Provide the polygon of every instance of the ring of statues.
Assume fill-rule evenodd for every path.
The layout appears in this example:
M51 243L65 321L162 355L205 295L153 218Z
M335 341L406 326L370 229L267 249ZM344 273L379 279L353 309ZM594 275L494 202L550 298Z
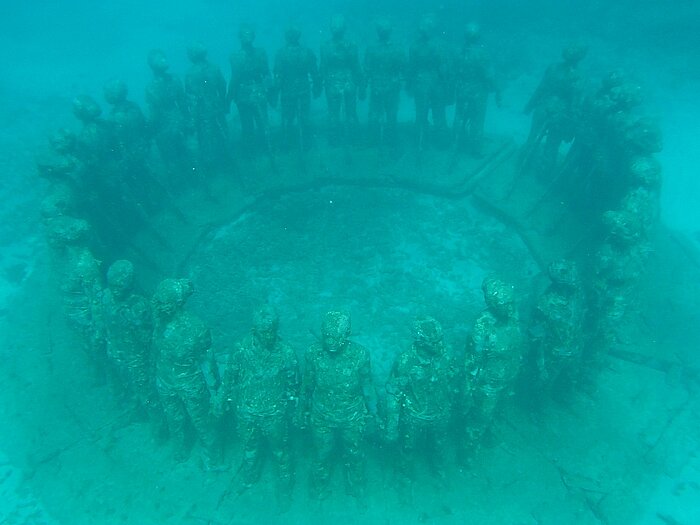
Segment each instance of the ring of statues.
M443 481L452 453L467 468L492 436L493 418L512 394L560 397L576 393L627 336L625 320L635 305L635 290L644 273L651 237L658 220L660 134L653 121L645 115L639 87L617 71L605 76L592 91L583 84L580 67L586 48L572 44L546 72L524 111L532 115L532 128L524 145L483 133L490 96L501 105L499 78L475 24L467 25L461 49L449 49L426 18L408 52L393 42L389 24L377 24L377 41L361 52L346 35L343 17L335 17L319 55L304 45L298 28L290 27L270 69L266 52L256 46L253 28L244 25L239 32L241 48L232 54L228 81L200 43L187 48L191 64L183 79L170 71L165 52L152 50L146 60L154 76L145 90L147 113L129 99L125 82L112 80L103 89L108 112L90 95L76 96L72 107L79 124L76 130L60 130L50 138L51 151L37 159L39 175L49 182L41 211L66 318L81 340L95 374L133 402L172 449L173 461L187 461L194 449L205 471L225 471L239 464L239 492L258 482L265 453L274 460L280 506L287 506L295 478L289 438L303 433L312 439L309 488L316 498L328 497L332 466L341 452L347 490L361 502L365 494L364 458L369 446L397 449L397 489L405 492L411 484L415 460L427 455L436 478ZM466 324L469 328L463 351L454 351L444 338L439 307L411 321L410 335L385 378L372 376L371 350L353 341L351 316L339 305L316 320L320 330L306 350L290 347L281 336L276 305L261 304L254 311L249 334L228 349L218 346L204 320L188 310L187 301L197 290L183 274L202 240L223 224L233 223L260 203L285 194L330 186L404 189L446 199L468 199L518 234L549 281L533 295L504 275L486 275L482 284L484 311ZM403 89L415 102L415 121L398 122L399 102ZM312 118L311 101L324 94L327 102L326 122ZM239 439L244 457L229 457L226 444ZM358 100L368 99L368 119L358 117ZM455 122L447 123L447 108L454 105ZM272 123L269 114L279 115L279 126Z

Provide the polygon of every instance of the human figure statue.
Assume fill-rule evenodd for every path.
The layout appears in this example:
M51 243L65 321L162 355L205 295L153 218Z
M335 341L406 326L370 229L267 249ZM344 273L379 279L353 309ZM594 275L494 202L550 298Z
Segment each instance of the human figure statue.
M69 185L60 183L56 183L51 186L41 203L40 212L42 222L47 226L54 218L63 217L74 215L76 210L76 201L74 189Z
M93 254L89 246L90 242L91 229L87 221L67 215L56 215L45 219L46 235L52 250L55 272L60 288L63 308L68 324L80 338L80 343L90 363L94 368L96 380L101 384L106 380L107 366L106 348L101 311L101 299L104 286L101 269L101 263Z
M662 179L661 174L661 166L657 159L651 156L639 156L630 160L627 172L627 176L631 188L623 198L621 202L621 209L628 211L640 219L643 229L643 238L649 238L659 221L660 211L660 191Z
M124 162L126 167L131 169L138 168L143 169L150 147L150 138L145 116L137 104L127 98L128 92L126 84L120 80L114 80L107 83L104 87L104 93L105 101L112 107L107 121L111 128L115 147L120 160Z
M418 37L409 49L409 58L407 80L407 91L414 98L416 130L419 150L423 150L430 139L438 145L444 145L447 137L446 107L451 103L452 83L449 54L445 43L435 36L435 20L429 16L422 19L420 23ZM431 135L431 130L429 116L432 116L433 129Z
M106 123L111 127L111 150L115 155L112 175L122 184L121 191L127 201L136 205L140 208L152 210L156 205L159 198L157 189L152 185L155 181L147 165L147 159L150 147L150 138L146 118L137 104L127 98L127 86L122 80L115 80L107 83L104 88L105 101L112 107Z
M312 137L310 114L311 97L317 98L320 94L322 86L318 71L317 60L312 50L300 43L301 31L296 27L289 27L285 33L286 45L278 51L275 59L274 70L275 89L279 93L281 117L282 121L283 145L287 147L294 146L306 150L310 149Z
M129 237L147 218L139 202L134 199L131 191L125 191L125 184L119 152L115 148L116 140L113 126L101 117L101 108L90 95L80 95L73 100L73 113L82 125L71 144L72 152L72 159L75 163L75 170L72 176L75 186L76 206L88 217L91 225L98 237L109 240L112 245L117 245Z
M644 233L644 217L629 210L612 210L604 213L602 220L605 231L605 238L595 255L593 264L594 268L595 316L598 327L598 351L589 357L593 360L594 364L599 361L603 351L621 344L629 344L630 338L628 316L634 307L638 282L644 272L649 249Z
M365 348L349 339L351 328L350 315L332 310L325 315L321 328L321 341L311 345L306 354L306 366L302 386L301 410L302 426L310 426L314 448L311 470L311 484L312 494L319 499L325 499L330 493L331 464L337 448L344 459L346 491L362 502L365 489L365 478L363 440L367 420L376 409L374 389L372 385L369 354Z
M50 148L48 152L38 155L35 160L38 175L47 180L50 185L61 185L69 187L73 191L78 191L81 184L79 169L80 164L76 156L77 135L73 132L64 128L56 131L49 136L49 142Z
M576 119L573 141L558 171L565 189L571 195L570 204L599 213L615 205L610 198L617 192L621 181L614 167L617 147L615 136L617 126L613 123L618 119L615 115L621 112L627 113L639 101L633 102L632 92L625 87L628 83L619 71L612 71L602 79L600 87L592 94L584 98L581 104L580 118Z
M501 103L501 95L496 83L492 63L484 46L481 42L481 33L478 24L471 23L466 26L464 34L464 43L455 63L456 100L454 130L456 147L466 146L469 152L479 158L483 153L483 145L484 125L489 94L495 93L496 104L500 107Z
M540 384L545 391L554 397L570 392L580 378L584 346L584 324L586 312L586 306L583 287L576 264L572 260L563 259L551 262L547 271L551 283L538 298L533 317L532 338Z
M525 168L541 168L537 171L547 178L552 176L556 167L561 143L573 141L582 100L582 89L578 66L587 53L587 48L576 43L566 47L562 53L562 61L548 67L540 83L524 108L526 114L532 113L532 121L530 131L521 155L521 165Z
M185 461L189 453L187 429L191 424L202 447L202 461L206 470L218 468L221 451L210 413L210 389L203 367L208 366L208 371L214 378L214 390L217 386L218 371L212 351L210 331L199 318L185 310L185 303L195 290L190 279L164 279L158 286L153 296L154 330L153 342L156 355L156 382L161 401L166 415L170 436L174 441L176 461Z
M124 391L125 395L132 397L145 412L154 427L154 431L161 435L165 429L165 421L156 386L155 375L155 359L152 346L153 322L150 302L143 296L134 291L134 266L129 260L116 260L107 270L107 286L102 297L102 316L107 347L107 355L118 382L117 386Z
M434 473L443 483L446 478L445 469L447 462L450 418L458 390L457 371L450 349L444 344L442 328L439 322L433 318L425 316L415 319L412 329L413 341L410 348L400 354L395 361L387 384L386 419L385 427L388 441L399 441L400 451L400 480L404 488L408 488L413 480L413 469L416 451L423 448L428 451Z
M277 491L280 505L287 506L291 495L293 476L289 438L290 422L297 404L299 393L299 369L296 354L279 336L279 319L275 311L269 306L263 306L255 312L250 336L243 339L229 355L217 397L218 411L222 413L229 411L235 412L244 451L241 473L242 483L240 489L246 490L259 480L265 455L265 450L269 450L273 457L278 471Z
M380 19L377 23L376 29L378 41L367 49L364 60L364 76L369 87L369 123L370 143L376 145L383 145L393 149L397 147L397 116L399 107L401 84L406 76L407 58L405 52L397 45L391 41L392 27L388 21Z
M465 461L468 463L481 445L485 434L491 429L496 409L500 401L509 394L520 369L522 350L522 339L512 286L496 278L486 277L481 285L487 307L474 323L467 345L465 365L465 380L466 424Z
M227 139L228 135L226 119L226 82L220 68L209 61L207 57L207 49L200 43L196 43L188 47L187 53L191 64L185 78L185 91L187 98L187 102L197 140L199 161L200 166L205 169L220 167L227 158Z
M75 141L75 156L82 165L86 172L100 171L102 164L106 162L109 155L112 142L111 128L102 117L102 110L94 98L88 95L80 95L73 100L72 109L74 116L80 121L82 128L78 131Z
M357 110L358 93L358 89L362 86L362 75L357 46L346 38L346 24L343 15L336 15L332 17L330 26L331 36L321 47L319 69L325 91L328 109L329 141L330 145L338 145L344 142L353 142L356 138L358 121Z
M181 179L191 167L187 145L191 117L184 90L181 80L169 72L170 65L164 52L158 48L149 52L147 60L153 76L146 88L145 97L149 115L149 125L162 161L167 170L176 178L175 182L180 183Z
M241 124L243 148L244 155L250 155L258 148L269 149L268 109L267 109L269 92L271 87L271 78L267 54L262 48L254 46L255 32L251 26L244 25L239 29L240 50L230 56L231 74L227 96L227 108L233 101L238 109Z

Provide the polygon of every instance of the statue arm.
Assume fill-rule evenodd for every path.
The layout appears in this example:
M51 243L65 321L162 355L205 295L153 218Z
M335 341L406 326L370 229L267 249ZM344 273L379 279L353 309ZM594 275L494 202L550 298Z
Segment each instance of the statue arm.
M232 410L235 405L235 387L238 381L238 363L233 353L229 353L227 359L221 379L220 385L214 397L213 406L215 415L220 417Z
M202 351L203 363L203 370L208 383L211 385L213 390L218 390L221 382L218 366L212 346L212 341L210 329L204 329L200 338L200 347Z
M306 355L306 367L302 376L300 396L297 411L298 426L302 429L308 427L311 409L311 402L316 384L316 373L314 364L309 351Z
M377 394L371 375L371 369L369 356L365 355L359 371L361 380L363 397L366 408L372 414L376 414L377 410Z
M285 370L286 391L285 394L286 401L289 406L297 406L299 402L300 388L300 378L298 362L293 350L289 349L289 355L288 364Z
M312 51L308 49L308 59L307 57L309 75L311 80L312 86L312 92L315 99L321 94L322 84L321 78L317 62L316 57Z
M388 380L385 387L386 394L385 438L390 442L395 442L398 438L401 407L403 400L403 392L401 387L399 367L399 358L394 364Z

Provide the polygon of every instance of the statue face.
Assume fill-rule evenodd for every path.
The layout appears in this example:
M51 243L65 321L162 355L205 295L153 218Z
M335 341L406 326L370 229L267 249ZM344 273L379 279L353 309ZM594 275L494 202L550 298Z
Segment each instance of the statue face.
M148 63L152 70L157 73L163 73L168 70L169 66L167 59L163 51L157 50L153 50L149 55L148 59Z
M434 318L427 316L421 316L414 321L412 329L414 349L419 352L425 355L435 355L440 353L442 348L442 328L439 322Z
M348 339L351 332L350 318L347 314L340 312L334 311L327 313L322 324L321 330L322 338L322 343L325 350L332 353L336 353L342 351L348 343Z
M433 356L437 355L441 353L441 344L438 342L433 342L425 340L415 340L413 344L416 351L421 354L425 356Z
M173 317L177 309L177 305L171 302L161 303L154 305L154 313L159 317L164 320L168 320Z
M274 347L277 340L277 330L271 327L257 327L253 329L252 335L254 339L256 345L267 349L271 349Z
M153 297L153 304L154 312L160 317L164 319L168 319L175 315L176 312L183 307L188 298L192 295L194 288L192 282L188 279L165 279L159 284Z
M129 283L118 282L118 283L110 284L110 288L115 298L122 299L127 297L130 289Z
M255 34L254 30L250 27L245 26L241 28L239 32L239 37L242 47L248 47L252 45L255 39Z
M332 34L335 38L342 38L345 32L346 27L344 17L341 15L335 15L331 20L331 25L330 29Z
M348 340L345 335L335 334L324 334L322 340L324 349L330 353L339 353L347 346Z
M514 303L513 288L500 280L492 278L486 278L482 284L482 288L484 295L485 302L489 309L496 315L500 317L509 317L514 311Z
M278 333L279 320L277 315L273 308L266 304L255 311L253 317L253 324L251 332L254 344L267 349L272 349L277 341Z
M513 314L513 307L512 303L493 303L488 306L496 316L500 318L505 319L509 317Z

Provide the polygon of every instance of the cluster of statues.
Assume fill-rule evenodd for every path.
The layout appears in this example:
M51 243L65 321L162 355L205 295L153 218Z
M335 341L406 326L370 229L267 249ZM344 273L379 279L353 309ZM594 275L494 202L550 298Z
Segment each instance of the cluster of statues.
M532 129L519 157L519 172L533 171L553 188L577 195L569 205L588 206L601 216L600 233L580 258L555 260L546 268L550 283L535 300L525 323L519 316L526 299L500 278L486 277L482 287L486 308L474 321L462 357L445 343L440 322L426 315L413 320L412 340L397 358L386 381L378 385L372 373L370 351L351 340L351 317L342 311L328 312L322 320L320 336L302 356L279 336L279 320L273 308L265 305L254 313L250 335L224 354L215 351L207 324L185 308L194 288L188 279L163 279L149 299L136 290L133 263L116 259L105 272L95 253L116 252L135 229L147 227L153 215L192 174L225 165L231 158L227 114L232 103L236 105L241 125L241 152L252 156L275 149L269 130L268 108L280 105L282 147L305 150L312 146L310 102L326 90L329 145L354 144L358 137L357 101L369 93L369 141L376 145L397 146L399 94L404 86L415 100L417 145L454 143L478 156L482 153L484 117L490 93L500 105L500 93L477 26L467 25L462 50L455 55L436 34L432 19L425 19L408 54L391 41L391 27L383 21L377 25L378 39L360 62L357 46L346 38L344 19L335 16L318 64L314 52L301 44L301 31L291 27L270 71L266 53L254 45L255 33L246 25L239 30L241 49L232 55L229 83L199 43L187 49L191 64L183 82L171 73L164 52L154 49L147 58L154 76L146 91L148 118L128 96L126 85L118 80L105 85L104 99L112 108L106 119L92 96L76 97L72 110L83 126L78 133L62 130L51 138L52 154L38 161L39 173L51 183L41 211L68 322L75 330L97 372L150 420L157 435L171 439L176 460L184 461L197 441L205 469L222 469L232 421L237 425L243 451L240 491L258 481L267 449L276 463L279 500L287 502L295 479L290 436L306 431L313 442L310 489L319 499L328 496L333 463L342 458L347 491L362 501L365 455L369 443L396 448L399 485L410 489L416 456L425 452L436 477L443 481L453 444L462 462L469 465L489 435L499 404L513 392L517 379L526 376L538 391L557 396L579 384L584 368L599 360L606 348L625 342L624 320L632 308L657 219L661 169L653 155L661 149L658 129L642 114L638 87L617 72L606 77L598 91L585 97L577 67L586 52L581 46L566 47L561 62L550 66L525 109L533 114ZM167 182L152 174L150 154L152 140L158 149ZM456 104L453 129L446 124L446 105ZM197 161L190 156L194 139Z
M513 285L489 276L481 285L486 307L473 323L462 358L444 341L442 325L432 316L420 316L412 322L412 342L397 356L384 385L375 384L369 350L351 339L351 317L342 311L329 311L322 320L319 338L305 352L304 359L281 338L277 313L268 304L255 311L250 334L225 352L216 352L206 323L185 309L194 288L190 279L165 279L159 283L150 301L135 290L133 264L123 259L110 264L104 280L98 263L82 242L88 229L82 220L66 218L47 225L58 260L64 262L63 298L68 320L80 333L91 360L123 396L150 420L157 435L171 438L175 460L184 461L197 441L205 470L227 469L224 454L233 422L237 428L243 454L239 471L239 491L246 490L259 479L267 450L276 465L279 503L287 505L295 479L290 436L307 431L313 444L310 471L310 494L323 499L330 493L332 466L341 458L347 491L362 501L365 484L365 453L372 444L397 449L397 480L403 494L410 494L415 460L424 453L438 481L445 482L450 452L456 445L459 458L468 466L491 430L499 403L514 392L516 379L536 365L534 380L539 388L557 395L576 386L584 365L586 300L575 262L559 260L549 266L551 284L538 299L530 328L522 325Z
M603 350L615 344L628 342L630 338L624 318L634 308L636 291L647 261L655 228L658 223L661 180L661 166L655 156L662 148L661 133L657 122L643 112L640 86L618 70L607 74L593 93L586 94L578 65L586 57L586 47L571 44L564 49L561 61L548 67L539 85L526 105L525 111L533 114L530 133L520 153L519 172L531 173L547 185L542 201L555 197L585 221L598 218L595 241L587 247L587 266L590 274L591 316L594 320L589 327L597 336L597 346ZM571 278L562 271L560 276L551 278L561 281L557 289L574 294L574 289L565 283ZM565 142L569 148L563 156L561 151ZM562 305L569 301L561 297Z
M642 99L640 86L620 71L614 71L606 75L593 93L588 95L578 66L588 52L584 46L573 44L564 49L561 61L548 67L540 83L525 107L525 113L532 113L532 123L529 135L520 155L520 169L533 173L552 188L557 185L563 186L568 194L567 203L581 210L590 209L601 212L618 205L629 189L642 185L652 192L658 191L661 179L641 181L633 169L638 159L651 158L662 149L661 133L658 123L640 110ZM560 152L564 144L569 144L568 150L561 160Z
M225 469L224 452L234 422L243 448L239 490L246 490L258 480L268 450L277 468L279 503L288 504L295 477L290 436L308 431L313 444L310 487L313 495L323 499L329 494L332 468L341 456L347 491L363 501L365 452L373 444L397 449L397 480L403 495L410 492L416 458L425 454L438 480L445 481L450 451L457 449L457 457L468 466L488 438L500 403L515 391L516 379L525 377L535 391L558 397L575 390L587 369L596 364L599 344L584 333L592 318L611 344L627 307L634 281L642 275L638 225L629 211L610 211L604 215L608 233L593 261L594 282L586 287L573 260L557 260L548 266L549 285L535 301L527 326L518 315L525 298L500 279L487 277L481 285L486 307L472 324L463 357L456 355L444 340L442 327L434 317L420 316L413 321L412 340L397 358L384 385L377 385L372 374L370 351L352 340L350 315L340 311L329 311L322 320L319 339L311 344L303 358L280 337L278 316L269 305L255 311L250 334L232 348L216 352L206 323L185 309L194 288L190 279L164 279L149 300L134 288L134 266L127 260L114 261L104 274L88 245L90 227L84 220L61 215L46 220L48 238L54 250L67 320L77 331L98 373L150 420L157 435L170 437L176 460L185 460L196 440L205 469Z
M500 95L495 83L493 69L476 24L467 26L462 49L456 53L437 35L433 18L425 18L408 53L391 40L392 25L381 21L377 24L377 42L367 48L362 61L356 44L347 38L344 17L336 15L330 23L331 38L322 44L319 57L301 42L301 30L292 26L285 32L285 45L277 52L271 69L266 51L255 45L255 31L246 24L239 31L240 49L230 55L231 73L227 82L220 68L208 60L206 48L198 42L186 49L191 64L182 79L172 73L165 52L155 49L146 57L153 76L145 91L146 112L130 99L126 83L120 80L109 81L104 88L104 99L109 109L107 113L91 95L80 95L73 100L73 113L82 127L76 131L61 129L50 138L52 153L39 164L43 177L70 187L76 197L76 206L89 216L98 236L128 238L136 229L148 227L149 217L161 207L173 208L173 197L214 172L231 171L236 160L268 155L274 164L276 152L295 149L304 152L313 146L315 137L310 114L311 100L325 93L328 111L327 143L332 146L351 146L362 142L399 152L398 114L401 89L406 89L415 100L417 149L432 144L445 146L451 143L476 155L481 155L485 112L489 93ZM357 104L368 95L369 111L367 133L360 133ZM240 140L233 141L228 115L235 106L240 124ZM268 115L270 108L278 108L282 127L273 138ZM446 107L456 103L456 119L451 133L447 124Z

